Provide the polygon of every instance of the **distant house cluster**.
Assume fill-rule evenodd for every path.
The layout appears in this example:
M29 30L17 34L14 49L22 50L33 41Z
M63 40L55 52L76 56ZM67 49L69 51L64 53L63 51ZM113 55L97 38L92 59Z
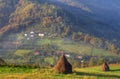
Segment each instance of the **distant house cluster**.
M38 55L47 56L49 56L47 57L55 55L59 57L64 54L67 58L77 59L78 60L82 60L83 59L83 55L77 54L70 52L65 52L60 50L56 53L57 52L48 52L37 50L34 52L34 55Z
M46 35L43 33L37 32L32 31L24 33L24 35L27 39L28 40L38 37L44 37Z

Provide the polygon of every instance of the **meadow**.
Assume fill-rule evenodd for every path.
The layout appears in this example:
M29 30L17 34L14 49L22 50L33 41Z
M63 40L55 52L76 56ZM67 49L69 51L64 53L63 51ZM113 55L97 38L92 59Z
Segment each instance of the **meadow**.
M71 74L59 74L54 72L52 68L32 68L16 67L0 67L0 79L120 79L120 64L115 64L117 65L110 65L110 69L112 70L105 72L100 70L100 66L95 67L83 68L75 68L73 69L73 73Z
M1 48L0 52L0 56L8 63L24 63L31 62L30 60L29 62L30 58L32 61L33 62L39 63L43 63L42 59L44 59L44 62L47 63L51 64L53 65L57 60L56 53L57 55L59 51L63 50L65 52L72 54L71 57L71 59L74 59L75 55L82 55L83 57L84 58L84 56L96 56L101 58L101 57L105 58L111 62L112 61L120 61L119 57L115 53L111 53L111 52L101 48L94 47L92 48L90 44L86 44L86 43L79 41L81 42L76 42L67 38L60 38L58 37L54 38L50 38L47 37L39 39L34 39L37 41L30 42L32 41L24 40L22 44L23 45L18 46L18 48L16 49L8 50L4 50L4 52ZM40 55L36 56L35 54L36 48L40 53ZM45 52L47 52L46 56L43 54L41 54ZM49 53L54 54L55 54L55 56L49 54ZM88 61L88 59L83 59L84 60ZM70 60L70 62L74 62L72 61ZM51 47L47 46L50 45ZM54 50L54 53L53 52Z
M51 44L55 45L59 47L59 49L69 52L72 52L78 54L82 54L91 55L91 51L92 53L92 54L96 56L96 55L103 56L116 56L116 54L110 53L110 51L105 50L101 48L95 48L97 47L92 48L91 45L87 44L83 42L76 42L72 40L68 39L56 38L48 39L50 38L44 38L38 41L37 42L38 45Z

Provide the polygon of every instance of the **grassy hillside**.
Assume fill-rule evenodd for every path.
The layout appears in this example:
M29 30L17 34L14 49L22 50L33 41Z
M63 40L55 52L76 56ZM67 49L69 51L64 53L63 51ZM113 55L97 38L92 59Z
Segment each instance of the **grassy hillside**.
M37 44L41 44L42 45L47 44L51 44L56 45L59 49L69 52L77 53L78 54L82 54L91 55L91 51L93 52L93 55L98 56L102 55L105 56L110 56L111 55L110 51L105 50L101 48L97 48L95 47L94 46L93 51L92 50L92 46L89 44L85 43L81 41L82 42L76 42L72 40L68 39L56 38L51 39L45 38L41 40L39 40ZM111 54L114 55L116 54Z
M119 79L120 77L120 65L118 64L114 65L111 65L110 68L111 70L107 72L105 72L101 71L99 65L98 67L84 68L79 68L73 69L73 73L71 74L58 74L53 71L52 68L44 68L36 69L22 68L16 67L18 68L6 67L0 67L0 78L3 79Z
M45 64L46 63L52 65L54 65L58 58L62 52L66 54L70 55L70 57L68 57L73 64L73 62L74 60L72 59L76 59L79 63L81 60L85 60L87 62L89 61L90 57L94 57L96 58L97 56L97 59L102 59L100 58L107 60L112 63L118 62L120 61L119 56L114 53L111 53L111 52L101 48L93 47L91 45L81 41L82 42L78 41L80 42L76 42L73 40L71 40L67 38L43 38L37 39L39 38L32 40L27 40L25 37L24 39L20 45L10 45L10 47L9 47L9 43L3 46L7 47L7 45L9 50L4 50L6 49L2 50L1 48L1 52L0 54L1 56L6 62L11 63L29 63L27 62L32 63L36 63L41 65L41 66ZM77 58L77 56L81 56L81 58ZM11 47L16 47L14 48L10 48ZM97 60L96 61L97 63Z
M9 39L14 38L18 38L22 39L17 42L21 44L10 44L15 42L14 41L12 42L6 41L1 44L5 47L2 49L0 49L0 54L1 58L2 58L8 63L15 63L19 64L23 63L36 64L40 64L40 66L56 65L55 64L61 54L63 53L70 56L71 57L68 57L70 62L73 64L76 64L74 63L78 62L78 65L76 66L81 66L80 63L83 59L88 65L88 63L91 57L95 58L95 60L94 62L96 66L99 59L103 59L106 60L110 63L116 63L120 61L119 57L120 56L115 53L111 53L113 52L104 49L92 46L92 45L82 41L79 41L77 42L71 39L67 38L63 38L59 37L49 38L50 35L41 38L39 37L35 37L35 38L31 40L27 40L27 37L24 36L24 34L19 35L11 35Z

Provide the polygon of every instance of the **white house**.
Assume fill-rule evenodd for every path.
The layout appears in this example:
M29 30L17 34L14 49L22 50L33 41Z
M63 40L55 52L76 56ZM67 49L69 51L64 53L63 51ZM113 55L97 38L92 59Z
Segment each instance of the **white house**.
M65 54L66 57L70 57L70 54Z
M30 40L30 38L27 38L27 40Z
M38 36L43 37L44 37L44 34L40 33L39 32Z
M34 37L34 35L30 35L30 37Z
M24 36L28 36L28 34L24 34Z
M34 34L34 31L31 31L30 34Z

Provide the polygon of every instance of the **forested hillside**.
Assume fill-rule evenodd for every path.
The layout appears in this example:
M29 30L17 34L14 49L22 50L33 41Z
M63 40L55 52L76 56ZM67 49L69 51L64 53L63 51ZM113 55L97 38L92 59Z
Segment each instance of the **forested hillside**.
M1 22L1 26L2 28L0 30L0 34L3 35L6 33L11 32L9 31L13 32L17 31L26 30L27 28L35 26L36 30L40 30L40 27L43 27L47 29L51 29L50 28L54 30L53 32L56 32L57 29L62 30L60 29L64 27L62 26L67 26L71 25L67 23L70 22L66 19L68 19L66 12L65 12L61 9L53 5L49 4L48 5L45 1L33 0L35 1L29 0L14 0L9 2L11 3L10 5L7 3L5 3L10 1L1 1L1 8L1 12L4 12L3 15L3 18L4 16L5 20L0 19L2 20ZM9 6L7 7L12 7L13 11L8 8L5 8L10 10L10 12L4 9L3 10L2 7L4 7L6 7L7 4ZM2 5L2 4L6 4L4 5L3 6ZM17 2L19 3L14 3ZM39 25L38 27L36 26ZM7 11L5 12L3 11Z
M102 38L103 39L101 40L106 39L117 45L118 48L120 48L119 45L120 41L118 40L120 40L119 36L120 38L119 32L120 34L119 21L120 20L119 17L120 16L119 13L120 13L119 9L120 1L118 0L105 0L107 1L102 0L98 1L100 0L91 0L93 1L87 0L51 0L53 3L58 5L69 12L75 16L74 19L74 23L78 25L75 29L84 33L86 33L96 37Z
M74 20L74 22L79 25L78 27L80 31L83 27L84 31L84 32L91 33L93 35L100 36L98 37L103 36L106 38L108 38L112 40L114 38L118 38L119 40L119 35L120 31L119 26L119 12L120 14L119 7L119 2L120 4L119 0L114 0L116 1L110 0L105 1L103 0L100 1L96 0L91 0L93 1L86 0L82 1L84 0L52 0L53 2L54 3L58 5L76 16L76 20ZM110 6L112 7L109 7ZM111 36L108 36L109 35Z
M119 54L120 49L119 48L120 38L119 32L120 32L118 28L113 25L100 20L98 19L100 18L92 17L94 12L92 9L83 2L76 0L75 1L71 0L62 0L64 1L56 0L59 2L57 2L54 0L0 0L0 39L3 41L7 39L7 35L8 36L15 33L21 33L33 30L37 32L40 32L46 34L56 34L57 37L65 38L66 37L78 42L79 41L83 41L97 47L103 48L111 51L116 52Z

